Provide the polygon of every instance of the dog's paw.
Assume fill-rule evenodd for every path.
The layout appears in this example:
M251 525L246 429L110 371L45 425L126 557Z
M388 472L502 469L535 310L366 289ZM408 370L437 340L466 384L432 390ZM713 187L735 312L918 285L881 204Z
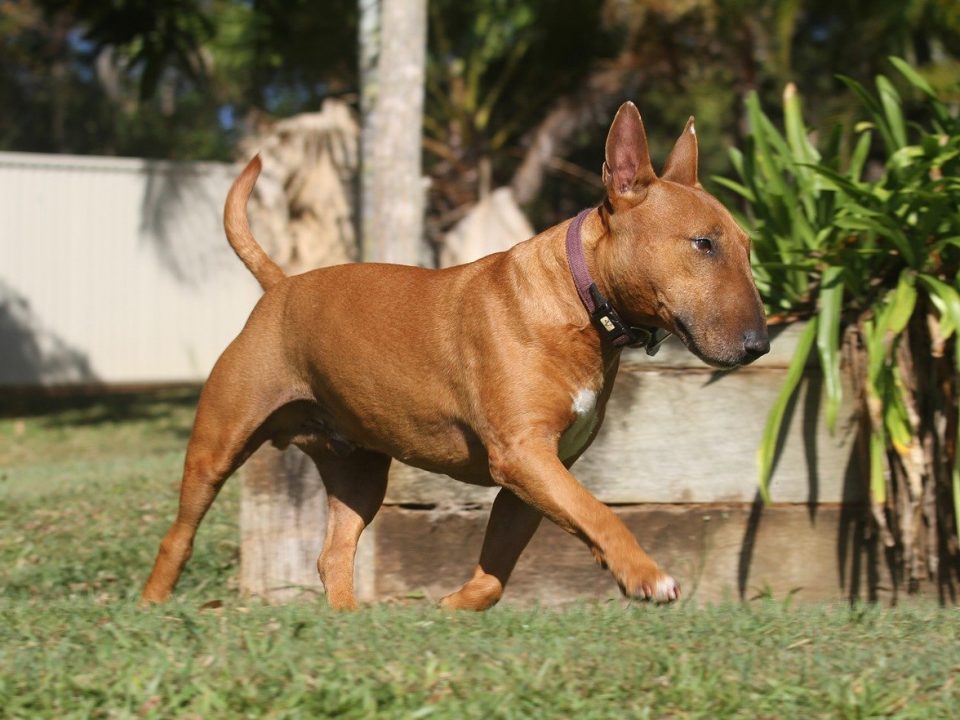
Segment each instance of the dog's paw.
M664 573L658 573L655 579L650 582L641 582L639 589L631 594L635 598L646 601L651 601L660 604L675 602L680 598L680 587L678 582L672 577Z
M465 610L482 611L494 606L501 599L503 592L503 585L496 577L478 571L461 589L441 599L440 606L445 609L454 610Z

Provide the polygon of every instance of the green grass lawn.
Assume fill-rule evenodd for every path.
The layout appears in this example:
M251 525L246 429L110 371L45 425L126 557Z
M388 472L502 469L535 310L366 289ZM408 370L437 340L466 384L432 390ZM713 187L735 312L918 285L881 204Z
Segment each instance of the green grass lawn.
M194 556L171 603L142 612L134 603L176 504L180 465L196 397L191 391L168 392L82 401L8 403L0 427L0 718L232 717L563 718L703 717L781 718L960 717L960 611L921 604L894 610L866 607L795 606L769 600L746 605L659 608L615 603L578 605L559 610L498 608L483 615L446 614L425 604L374 606L353 614L332 614L323 603L270 607L236 597L238 486L228 483L201 529ZM222 601L222 608L202 609L210 601Z

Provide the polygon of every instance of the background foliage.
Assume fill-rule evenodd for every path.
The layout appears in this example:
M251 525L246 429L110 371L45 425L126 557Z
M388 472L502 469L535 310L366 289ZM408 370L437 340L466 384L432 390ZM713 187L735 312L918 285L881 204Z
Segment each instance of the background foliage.
M915 64L938 92L951 85L960 70L960 8L950 0L680 0L520 0L431 1L426 157L433 185L427 226L439 233L457 219L487 185L511 184L540 227L597 198L599 149L611 114L624 98L635 98L645 116L655 157L663 158L690 113L698 115L703 166L714 174L727 171L727 146L742 144L750 125L744 100L754 91L762 107L777 109L783 84L791 79L810 101L807 111L811 127L827 127L857 111L836 71L865 82L882 69L885 57L895 53ZM325 96L357 98L357 0L328 0L320 7L305 0L180 0L158 3L141 0L3 0L0 9L0 149L111 154L187 159L228 159L239 136L255 128L264 117L280 117L316 108ZM533 157L534 138L552 148L549 159Z

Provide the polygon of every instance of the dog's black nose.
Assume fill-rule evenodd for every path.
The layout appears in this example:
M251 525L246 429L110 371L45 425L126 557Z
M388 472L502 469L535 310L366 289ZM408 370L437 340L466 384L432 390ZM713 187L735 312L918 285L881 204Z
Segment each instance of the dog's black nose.
M769 337L765 328L760 331L753 329L749 330L744 333L744 349L747 355L753 360L769 352L770 348Z

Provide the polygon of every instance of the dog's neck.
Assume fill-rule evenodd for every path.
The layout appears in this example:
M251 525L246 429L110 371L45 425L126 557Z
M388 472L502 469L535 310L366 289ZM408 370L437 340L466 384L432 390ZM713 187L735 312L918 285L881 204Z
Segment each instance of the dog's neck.
M634 286L637 269L623 267L622 254L617 252L617 240L611 236L609 219L603 207L588 213L582 223L580 230L579 244L592 281L604 297L608 300L622 320L630 325L651 330L661 326L656 313L656 300L646 287ZM634 282L626 293L626 283Z
M519 294L512 301L534 308L541 306L538 316L555 318L560 325L579 328L580 339L599 357L619 353L620 348L603 341L579 296L567 256L566 239L570 221L553 227L531 239L514 247L508 254L513 260L511 278L507 285ZM610 236L609 226L601 211L591 211L584 220L580 232L580 245L589 275L602 295L614 305L624 321L637 326L657 327L661 325L654 314L655 298L646 299L644 288L631 288L625 294L620 286L637 275L628 268L623 268L617 252L617 241ZM540 291L537 279L549 280L550 285L570 289L562 294L545 294ZM641 303L625 304L625 297L641 299Z

